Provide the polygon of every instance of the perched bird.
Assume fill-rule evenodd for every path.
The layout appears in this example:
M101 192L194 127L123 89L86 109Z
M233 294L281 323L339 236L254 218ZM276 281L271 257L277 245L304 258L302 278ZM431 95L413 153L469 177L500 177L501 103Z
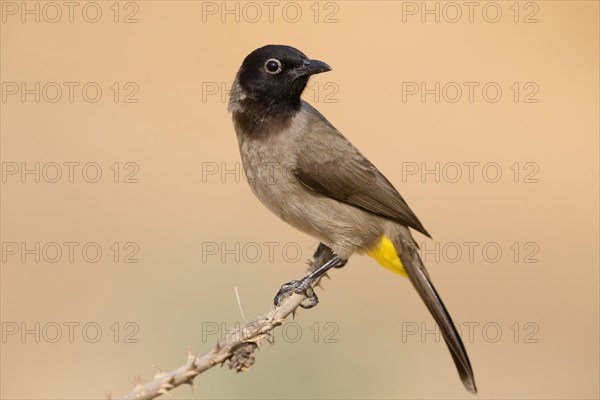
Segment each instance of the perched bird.
M470 362L460 337L416 250L417 245L412 236L409 228L431 237L400 194L375 166L368 160L317 110L300 97L311 75L332 70L325 62L311 59L295 48L282 45L267 45L252 52L244 59L233 84L228 108L232 115L242 160L251 189L262 203L284 221L319 240L321 249L326 247L332 255L317 270L300 280L283 285L275 300L276 304L293 292L306 294L309 298L306 308L313 306L318 302L311 285L329 269L344 265L353 253L367 253L388 269L408 277L440 327L463 384L471 393L477 391Z

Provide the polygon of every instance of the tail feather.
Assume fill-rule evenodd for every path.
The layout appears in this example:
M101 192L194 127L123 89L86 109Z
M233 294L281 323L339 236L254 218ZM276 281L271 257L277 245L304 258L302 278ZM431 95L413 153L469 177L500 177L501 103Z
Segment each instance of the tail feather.
M404 239L399 243L395 243L396 249L401 249L399 257L410 280L439 326L445 341L449 349L461 379L466 389L472 393L477 393L473 371L466 351L462 341L455 327L451 317L443 303L438 293L433 285L416 249L416 244L407 229L409 240Z

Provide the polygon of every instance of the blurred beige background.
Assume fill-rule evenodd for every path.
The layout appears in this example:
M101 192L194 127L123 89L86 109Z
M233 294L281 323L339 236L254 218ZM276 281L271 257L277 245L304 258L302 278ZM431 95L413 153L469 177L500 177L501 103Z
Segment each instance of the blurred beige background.
M418 238L429 251L425 256L431 274L466 341L482 399L562 398L599 398L598 147L598 3L593 1L476 2L470 18L468 6L429 2L426 13L421 2L361 1L259 3L160 1L77 3L70 9L60 3L2 1L1 36L2 265L1 270L1 398L6 399L93 399L128 393L136 375L149 380L157 366L165 371L183 363L188 345L199 354L214 345L220 333L242 321L234 290L237 286L248 319L268 311L279 284L301 276L314 246L312 239L282 223L255 199L240 173L237 144L224 97L244 56L267 43L286 43L330 64L335 70L312 79L305 95L393 181L435 239ZM373 260L356 255L344 269L334 271L317 308L302 312L259 351L255 367L243 375L216 368L197 378L193 394L187 386L171 393L177 399L330 398L386 398L455 399L470 398L458 379L450 355L434 329L434 322L407 281L377 266ZM423 82L440 96L411 94ZM421 173L438 165L440 177Z

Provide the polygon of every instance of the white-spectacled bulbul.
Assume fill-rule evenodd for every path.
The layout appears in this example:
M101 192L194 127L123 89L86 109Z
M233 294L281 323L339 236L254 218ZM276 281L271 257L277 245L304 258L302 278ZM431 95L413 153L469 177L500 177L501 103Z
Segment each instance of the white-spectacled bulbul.
M297 49L281 45L267 45L252 52L244 59L233 84L228 108L232 114L243 164L252 190L263 204L282 219L300 230L313 236L330 249L332 257L315 271L303 279L285 284L276 298L276 304L285 296L292 292L306 293L312 306L318 302L311 285L330 268L344 265L353 252L367 253L388 269L408 277L440 327L463 383L471 393L477 391L470 362L460 337L416 250L417 246L409 228L431 237L392 184L319 112L300 97L311 75L332 70L327 64L321 61L310 59Z

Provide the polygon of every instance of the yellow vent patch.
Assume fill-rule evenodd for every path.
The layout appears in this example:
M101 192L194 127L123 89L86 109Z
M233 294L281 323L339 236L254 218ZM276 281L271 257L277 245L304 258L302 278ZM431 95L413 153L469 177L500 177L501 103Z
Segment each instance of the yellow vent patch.
M408 277L402 263L392 242L388 236L384 234L377 245L367 253L384 267L392 271L405 277Z

